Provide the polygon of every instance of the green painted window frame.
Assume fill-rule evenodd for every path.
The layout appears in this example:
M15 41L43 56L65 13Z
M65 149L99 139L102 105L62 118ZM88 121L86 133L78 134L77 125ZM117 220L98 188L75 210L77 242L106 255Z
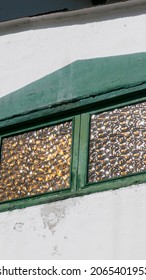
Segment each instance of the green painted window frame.
M61 190L54 191L42 194L29 197L25 197L14 200L1 202L0 205L0 212L22 208L29 206L36 205L49 202L58 200L59 199L63 199L67 197L72 195L76 190L77 186L77 172L78 158L79 154L78 151L79 147L80 121L80 115L76 115L78 116L71 116L48 121L46 120L40 123L25 125L23 129L19 126L10 130L9 129L3 133L0 134L0 151L1 153L2 139L8 137L13 136L34 130L40 129L49 126L57 125L63 123L67 121L71 121L73 122L72 133L72 138L71 157L70 178L70 188Z
M76 107L61 113L57 110L54 114L50 115L50 111L48 108L48 116L45 109L45 118L42 111L42 118L39 111L34 114L36 118L28 120L24 118L24 122L18 122L16 117L15 125L13 119L13 125L9 125L0 131L0 138L2 143L2 138L37 129L65 122L66 121L73 121L73 135L71 163L70 180L71 184L69 189L57 191L36 196L22 198L17 200L8 201L0 203L0 212L28 207L29 206L41 204L73 197L104 191L116 189L146 182L146 172L135 173L122 177L105 180L94 183L87 183L88 163L89 134L90 128L90 115L94 113L100 113L106 111L110 111L114 109L146 101L146 91L139 91L141 92L130 93L125 95L117 96L110 95L110 97L103 100L95 100L91 104L86 102L86 99L80 107L80 101L76 103Z
M67 120L74 120L73 131L72 162L71 169L71 187L70 189L24 198L14 201L4 202L0 203L0 212L49 202L92 193L116 189L132 185L146 182L146 172L143 172L122 177L105 180L90 184L87 183L87 169L89 140L90 116L93 113L98 113L146 101L146 78L145 74L146 62L146 53L140 53L111 57L77 61L22 88L5 96L0 99L0 139L6 136L28 131L38 128L60 123Z
M86 193L91 193L112 190L136 184L145 183L146 181L146 171L130 174L124 176L113 178L106 179L101 181L91 183L87 182L88 178L88 172L89 150L89 144L90 138L89 140L90 132L90 119L92 114L99 114L106 111L111 111L115 109L121 108L126 106L131 105L137 104L146 101L146 100L145 96L143 100L143 98L139 98L125 102L126 101L118 103L120 102L113 104L115 105L106 105L102 107L104 108L99 107L89 111L89 112L81 114L81 123L80 140L79 155L78 176L78 187L79 191Z

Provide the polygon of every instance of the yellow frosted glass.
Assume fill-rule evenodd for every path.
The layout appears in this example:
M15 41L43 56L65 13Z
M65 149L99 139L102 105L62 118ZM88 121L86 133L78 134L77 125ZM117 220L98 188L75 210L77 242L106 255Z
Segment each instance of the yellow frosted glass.
M4 138L2 142L1 160L0 169L0 201L10 200L49 192L69 188L71 154L72 136L72 122L65 122L65 123L25 133L15 136Z

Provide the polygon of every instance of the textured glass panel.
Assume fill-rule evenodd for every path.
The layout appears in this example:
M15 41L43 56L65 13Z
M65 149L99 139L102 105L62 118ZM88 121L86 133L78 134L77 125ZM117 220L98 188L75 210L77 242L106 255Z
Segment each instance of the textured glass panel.
M56 190L60 190L65 188L69 188L69 181L70 169L71 155L72 133L72 122L67 122L65 123L41 129L3 139L2 144L0 175L0 201L16 199L23 197L36 195Z
M107 179L144 171L146 170L146 102L139 104L125 107L120 109L116 109L112 111L102 113L98 115L96 114L91 116L90 146L89 147L89 157L88 182L94 182Z

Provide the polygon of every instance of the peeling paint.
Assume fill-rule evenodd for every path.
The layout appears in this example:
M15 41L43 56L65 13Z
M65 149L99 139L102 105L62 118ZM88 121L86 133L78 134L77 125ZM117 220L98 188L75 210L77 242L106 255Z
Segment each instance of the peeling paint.
M58 252L58 246L56 244L54 247L53 245L52 252L52 256L59 256L61 254L59 253Z
M41 215L43 219L44 229L48 228L52 233L54 236L56 229L56 228L58 224L61 220L65 218L66 212L66 207L62 205L60 205L58 206L53 204L49 205L46 205L42 208Z
M18 222L20 223L16 223L13 228L15 230L18 232L22 232L24 224L25 223Z
M65 200L66 201L61 201L57 203L46 204L42 206L40 214L41 215L44 227L44 229L51 231L52 235L54 235L56 231L57 227L63 220L67 218L67 217L73 209L74 207L79 206L80 202L82 199L83 198L78 198L78 200L74 199L69 199L69 203ZM67 238L66 236L63 238Z

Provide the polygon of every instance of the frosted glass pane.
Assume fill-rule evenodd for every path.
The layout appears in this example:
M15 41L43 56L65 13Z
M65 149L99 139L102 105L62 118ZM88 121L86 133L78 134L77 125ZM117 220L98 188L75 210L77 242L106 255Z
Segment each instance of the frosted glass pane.
M1 160L0 169L0 201L10 200L49 192L66 188L69 188L71 154L72 136L72 122L67 122L65 123L25 133L15 136L4 138L2 142Z
M134 173L141 172L146 170L146 102L143 103L129 106L120 109L116 109L112 111L106 112L99 114L95 114L91 116L90 144L89 149L89 157L88 182L94 182L117 177L123 176Z

